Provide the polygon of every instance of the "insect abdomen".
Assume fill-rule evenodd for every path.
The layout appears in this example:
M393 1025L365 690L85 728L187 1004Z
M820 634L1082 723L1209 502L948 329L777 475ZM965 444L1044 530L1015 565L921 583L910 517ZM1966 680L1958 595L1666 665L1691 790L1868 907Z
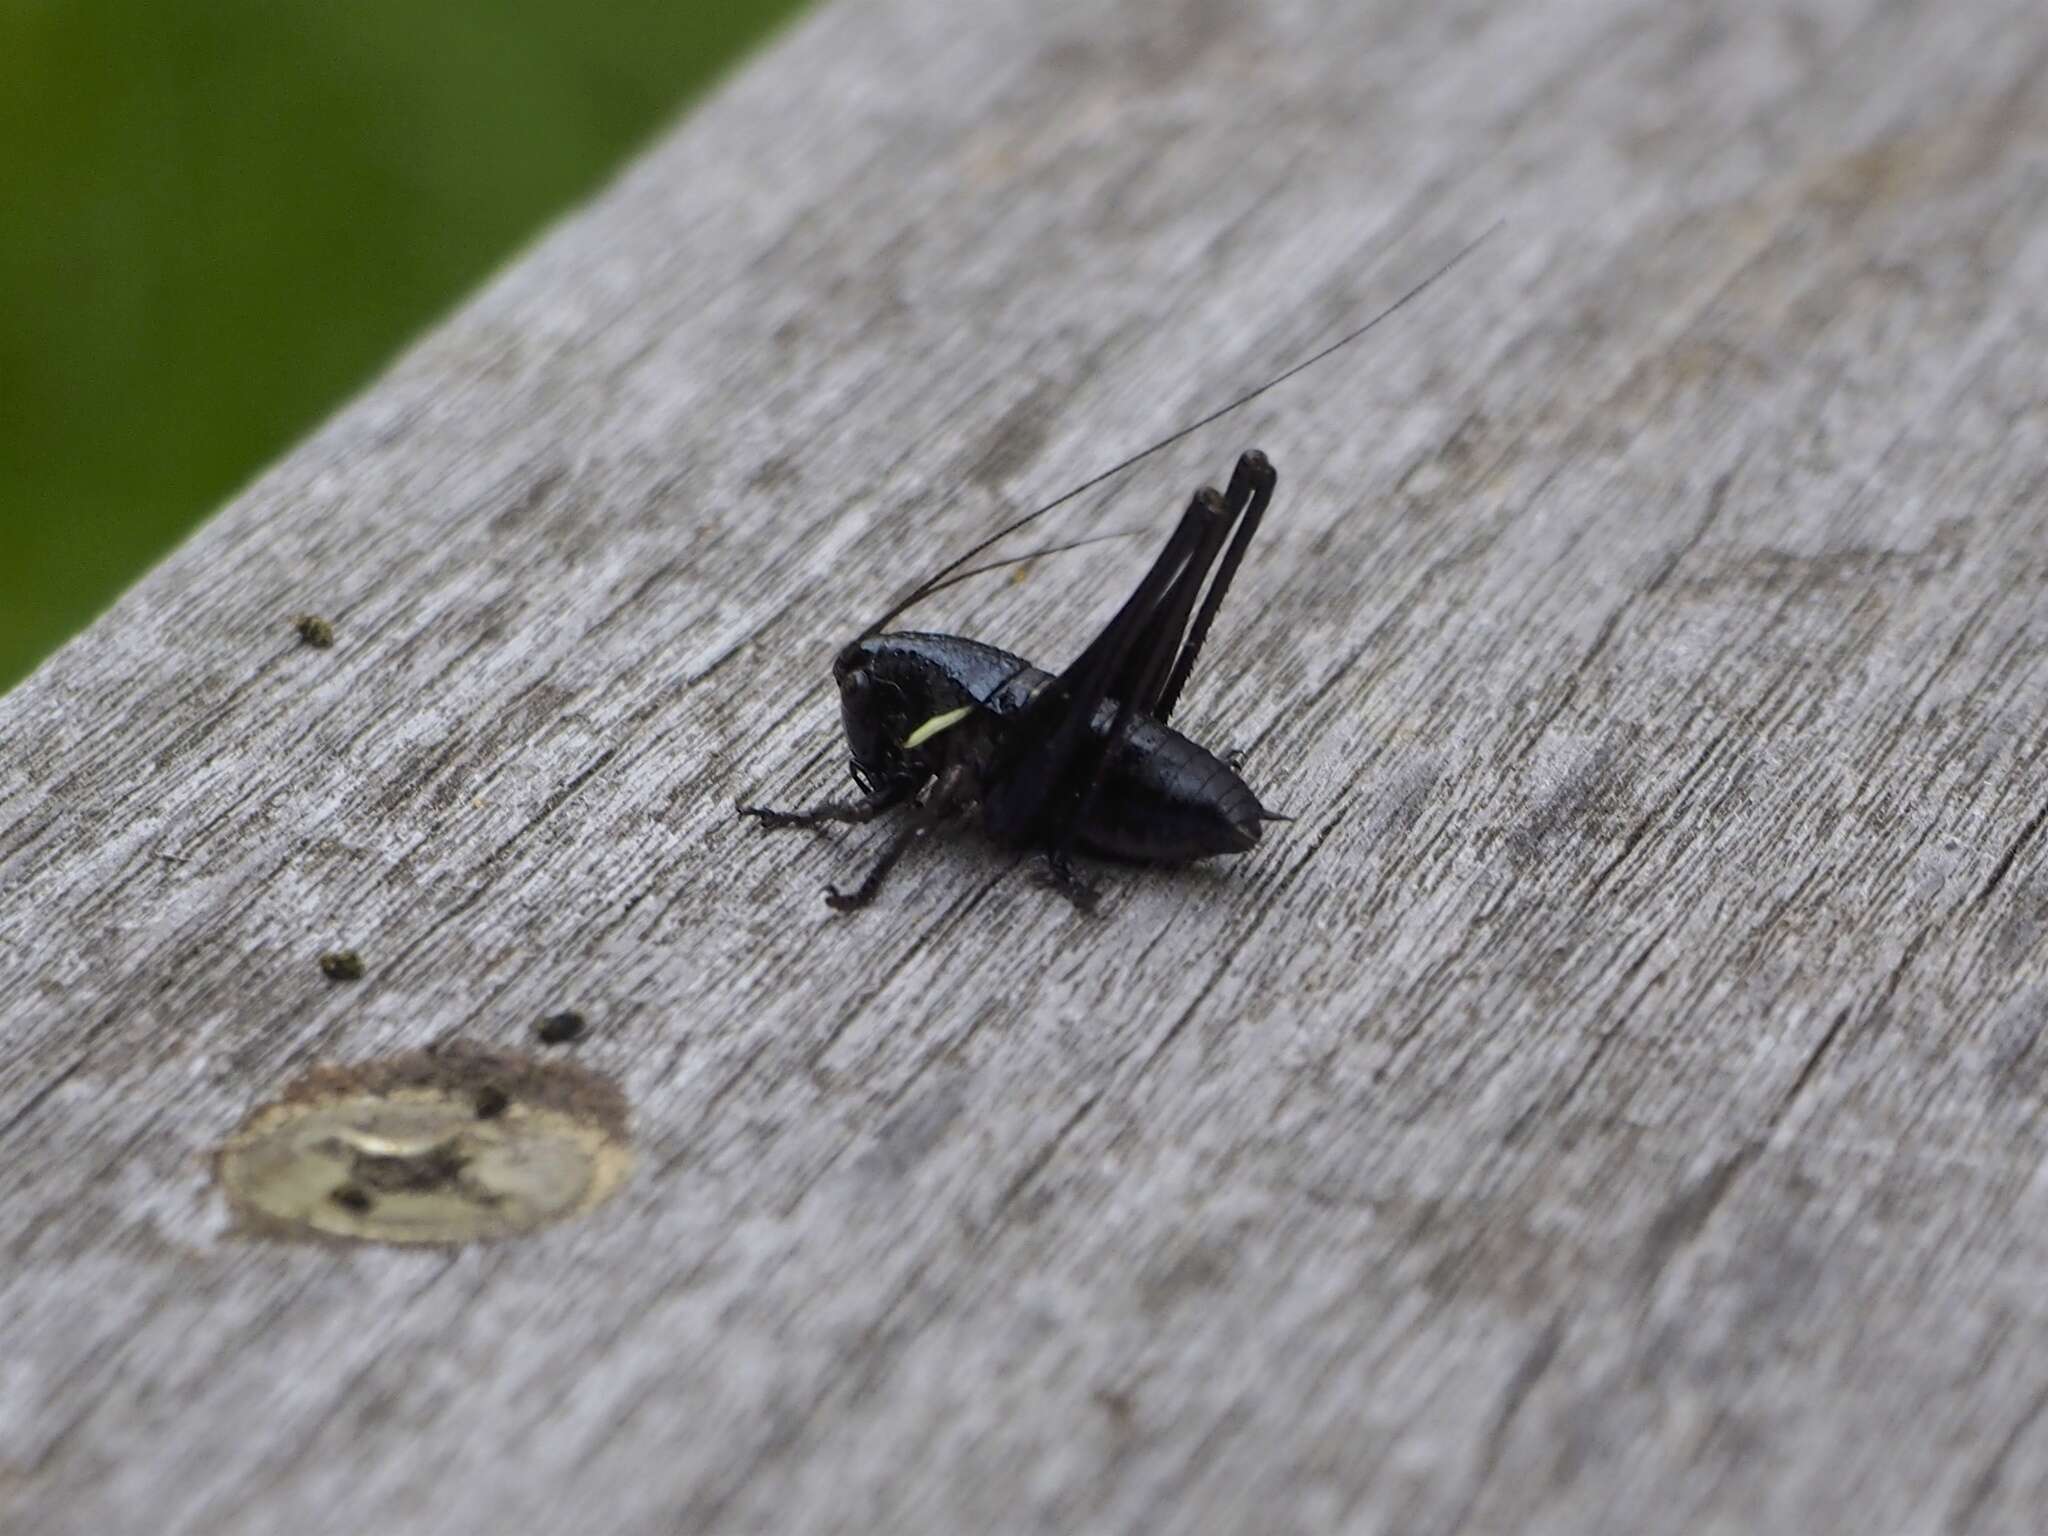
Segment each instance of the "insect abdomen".
M1125 747L1112 758L1102 789L1079 830L1082 841L1094 851L1115 857L1155 863L1183 863L1206 857L1247 851L1258 843L1264 812L1252 791L1232 768L1206 749L1148 718L1129 722ZM1107 731L1114 710L1098 715L1097 730Z

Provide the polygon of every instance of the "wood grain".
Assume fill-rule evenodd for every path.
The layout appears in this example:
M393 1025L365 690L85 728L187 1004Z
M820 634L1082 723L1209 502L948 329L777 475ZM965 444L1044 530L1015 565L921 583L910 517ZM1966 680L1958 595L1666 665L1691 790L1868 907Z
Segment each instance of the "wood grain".
M2037 1530L2048 1483L2048 367L2048 14L2033 0L1141 2L845 0L817 11L175 553L0 706L0 1137L0 1506L8 1532L729 1531L1991 1532ZM1281 493L1182 711L1292 822L1252 856L1179 875L1120 871L1092 922L973 842L919 852L858 919L823 908L880 834L766 837L733 821L734 796L798 801L844 784L829 656L900 585L1004 519L1277 370L1386 300L1497 216L1505 234L1380 334L1055 519L1057 533L1155 527L1252 442L1279 465ZM513 1049L565 1007L591 1021L575 1056L631 1100L640 1169L602 1212L512 1244L439 1253L262 1246L229 1233L208 1154L298 1071L455 1039ZM921 617L1058 663L1104 617L1147 559L1137 543L949 593ZM360 952L364 981L327 981L318 955ZM330 650L293 634L304 612L333 621Z

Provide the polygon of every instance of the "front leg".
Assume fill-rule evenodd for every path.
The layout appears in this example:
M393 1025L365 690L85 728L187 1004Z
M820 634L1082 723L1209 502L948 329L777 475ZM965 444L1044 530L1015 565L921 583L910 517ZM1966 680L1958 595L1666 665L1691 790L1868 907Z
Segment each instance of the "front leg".
M827 904L839 912L855 911L868 905L874 898L888 874L911 845L926 836L942 819L927 809L920 809L914 819L899 830L873 864L859 885L850 891L844 891L833 885L827 885L825 896Z
M736 802L736 810L741 816L754 817L764 830L813 828L830 823L862 824L873 819L909 798L916 786L912 784L895 784L857 800L828 800L806 810L782 810Z
M978 788L973 774L965 765L955 764L940 775L911 820L896 833L857 888L847 891L828 885L826 892L826 903L838 912L850 912L865 907L873 900L884 880L909 847L943 825L956 822L977 807Z

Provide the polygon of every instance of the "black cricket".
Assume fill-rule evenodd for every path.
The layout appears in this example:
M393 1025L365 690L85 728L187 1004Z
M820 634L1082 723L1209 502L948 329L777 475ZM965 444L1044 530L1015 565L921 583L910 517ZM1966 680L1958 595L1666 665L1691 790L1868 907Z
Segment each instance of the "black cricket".
M939 826L976 815L994 842L1045 853L1052 883L1080 907L1092 906L1096 892L1070 866L1075 848L1132 861L1174 864L1255 847L1268 813L1232 766L1171 728L1169 720L1211 624L1275 487L1275 473L1262 453L1244 454L1226 492L1199 491L1167 545L1130 598L1083 653L1057 677L994 646L946 634L868 632L842 649L833 663L853 773L863 796L795 812L741 806L769 829L867 820L915 798L915 812L853 892L828 888L827 901L842 912L867 904L908 845Z
M1054 675L1007 651L956 635L882 631L910 605L959 580L1092 539L963 571L964 563L1021 527L1253 399L1364 335L1418 296L1492 235L1490 229L1365 323L1262 385L1020 518L943 567L841 650L833 661L852 773L862 795L795 811L739 804L767 830L865 822L908 803L912 812L855 889L827 888L826 899L839 912L866 906L910 844L942 828L976 822L999 845L1043 854L1049 883L1085 911L1098 894L1071 866L1076 850L1140 864L1177 865L1255 848L1264 822L1288 819L1266 809L1232 764L1171 728L1170 720L1217 613L1274 493L1277 474L1257 449L1241 455L1225 491L1198 490L1161 552L1126 602L1072 663Z

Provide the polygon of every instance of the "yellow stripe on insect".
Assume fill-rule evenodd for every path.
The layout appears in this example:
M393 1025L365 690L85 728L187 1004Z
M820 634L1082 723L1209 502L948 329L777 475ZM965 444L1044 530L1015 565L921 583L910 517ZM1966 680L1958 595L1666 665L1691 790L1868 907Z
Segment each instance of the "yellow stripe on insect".
M917 748L938 734L962 721L972 713L974 706L967 705L932 717L915 729L902 744L904 751Z

